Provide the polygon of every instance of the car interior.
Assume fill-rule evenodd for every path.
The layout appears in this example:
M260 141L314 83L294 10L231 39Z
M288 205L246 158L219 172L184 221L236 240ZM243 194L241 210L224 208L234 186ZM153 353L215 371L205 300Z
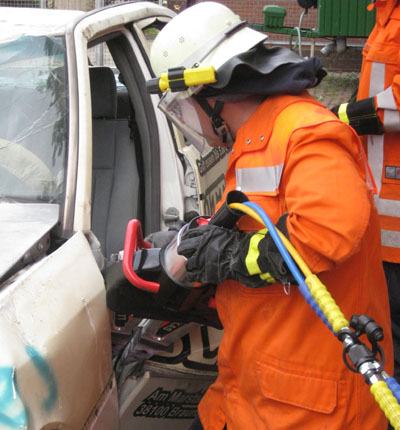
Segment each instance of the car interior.
M126 226L130 219L140 217L140 193L141 179L139 174L140 160L138 164L137 149L140 144L129 126L129 112L130 106L128 95L125 91L117 91L116 81L114 73L110 67L89 67L92 101L93 170L92 175L92 229L102 245L104 257L109 258L123 249Z

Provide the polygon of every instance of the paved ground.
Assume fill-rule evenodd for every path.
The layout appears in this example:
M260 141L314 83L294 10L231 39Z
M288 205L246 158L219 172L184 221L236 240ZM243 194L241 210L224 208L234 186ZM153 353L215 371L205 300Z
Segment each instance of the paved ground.
M336 72L329 72L327 75L316 88L309 90L310 93L321 103L328 107L328 108L339 103L348 101L353 94L357 90L358 84L359 74L354 72L344 72L340 73Z

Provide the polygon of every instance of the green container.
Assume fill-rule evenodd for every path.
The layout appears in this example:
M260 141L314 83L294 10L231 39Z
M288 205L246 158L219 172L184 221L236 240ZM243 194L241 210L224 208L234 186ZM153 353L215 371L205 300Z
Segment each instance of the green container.
M317 19L317 25L313 28L301 28L302 37L329 37L340 36L347 37L364 38L368 37L375 24L376 16L376 11L367 11L367 6L371 0L318 0ZM264 21L264 27L261 31L269 31L275 33L294 35L298 35L298 30L294 27L286 27L283 25L286 14L285 8L274 5L267 5L263 7ZM252 27L258 29L259 24L254 24Z
M376 12L367 11L367 6L371 0L318 0L318 26L317 33L321 36L335 36L358 37L368 37L375 23Z
M263 9L264 19L264 23L265 27L269 27L278 28L283 26L285 15L286 17L286 12L285 8L279 6L273 5L266 5Z

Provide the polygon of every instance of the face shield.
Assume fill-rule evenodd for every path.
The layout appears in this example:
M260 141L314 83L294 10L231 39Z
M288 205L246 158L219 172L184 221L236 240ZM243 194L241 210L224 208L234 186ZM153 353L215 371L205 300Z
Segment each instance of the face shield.
M163 95L158 106L172 122L183 134L186 138L189 144L193 144L200 153L207 152L211 147L218 146L232 147L234 139L231 133L227 131L225 140L222 137L221 130L223 128L227 129L226 124L221 124L220 127L213 126L210 120L210 116L199 103L196 99L192 90L174 93L168 92ZM203 87L199 86L196 92L198 93Z

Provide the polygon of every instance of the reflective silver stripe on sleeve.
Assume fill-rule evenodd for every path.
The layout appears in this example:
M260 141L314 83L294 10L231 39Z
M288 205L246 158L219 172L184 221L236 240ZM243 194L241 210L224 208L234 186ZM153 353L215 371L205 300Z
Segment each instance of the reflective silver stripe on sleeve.
M285 163L275 166L236 169L236 181L237 189L246 192L272 192L277 190L279 186L284 164Z
M397 108L393 94L392 87L390 86L385 90L376 95L377 99L377 107L382 109L386 109L397 110Z
M380 93L384 91L384 84L385 68L385 64L381 63L377 63L373 62L371 66L370 84L369 93L369 97L373 97Z
M384 112L384 131L387 132L392 132L399 131L400 129L400 115L398 110L391 110L385 109Z
M381 230L381 237L382 245L385 246L397 248L400 248L400 232L394 231L385 230Z
M384 84L385 68L385 64L379 63L372 63L371 71L369 96L376 96L377 102L377 107L384 110L384 130L389 132L394 131L400 131L400 115L396 104L391 86L384 90L383 91Z
M400 130L400 117L399 113L393 94L392 87L390 86L385 90L377 95L377 107L384 110L384 127L385 131L396 131Z

